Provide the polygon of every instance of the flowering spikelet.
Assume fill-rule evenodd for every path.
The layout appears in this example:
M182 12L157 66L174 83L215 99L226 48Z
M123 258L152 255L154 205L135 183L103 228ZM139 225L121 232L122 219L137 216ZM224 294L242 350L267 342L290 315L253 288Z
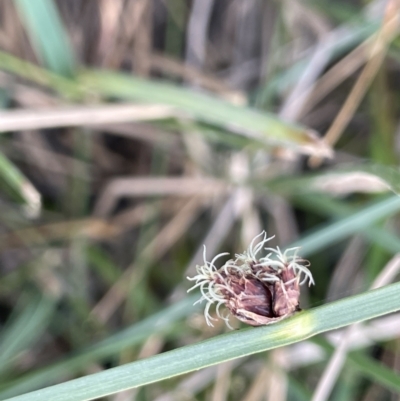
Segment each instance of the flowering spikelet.
M204 265L196 265L197 275L187 279L196 282L188 291L199 287L203 296L195 303L206 301L204 315L208 325L213 326L211 321L216 319L210 316L209 312L211 305L215 304L217 316L225 321L229 328L229 314L223 315L220 310L222 304L237 318L248 324L255 326L273 323L286 317L299 310L300 285L308 281L310 285L315 283L307 266L308 262L296 256L299 248L291 248L283 252L278 248L264 248L264 244L274 237L268 238L264 231L253 239L248 249L241 254L235 254L236 259L227 261L221 268L217 269L215 265L216 260L229 253L222 253L213 258L211 262L206 261L206 247L203 253ZM257 258L257 254L263 249L269 252L265 257ZM261 236L260 242L256 243Z

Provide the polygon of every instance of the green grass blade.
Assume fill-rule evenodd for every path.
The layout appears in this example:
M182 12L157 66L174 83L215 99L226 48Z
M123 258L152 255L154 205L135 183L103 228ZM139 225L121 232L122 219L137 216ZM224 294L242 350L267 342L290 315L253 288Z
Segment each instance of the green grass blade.
M27 348L41 335L46 328L55 306L55 300L45 297L38 299L30 299L26 308L17 316L13 320L3 331L0 341L0 372L2 372L7 368L9 364L18 353Z
M14 57L4 52L0 52L0 68L43 85L50 86L67 98L78 99L82 98L85 92L98 93L104 96L133 101L164 104L174 106L178 110L202 122L210 123L218 126L265 145L290 147L300 152L322 156L331 156L331 149L309 130L303 127L282 121L272 114L258 111L247 107L237 106L214 97L192 91L178 86L163 82L154 82L122 74L109 72L88 70L79 76L79 81L69 80Z
M0 392L0 399L4 399L10 397L48 385L66 374L79 372L86 364L116 355L123 350L143 342L145 340L156 331L159 333L165 333L173 328L175 322L195 312L197 308L192 305L198 298L198 294L184 299L178 303L172 305L142 321L131 326L90 347L80 351L75 352L73 356L24 376L13 383L11 387L7 388Z
M84 351L78 355L56 364L45 368L40 371L22 379L11 388L0 393L0 397L13 395L36 388L60 377L63 373L76 371L83 363L100 359L112 355L127 346L141 342L150 333L155 321L164 315L167 318L174 319L169 316L169 308L159 313L153 317L135 325L128 329ZM356 232L364 229L370 226L376 221L389 215L394 213L400 209L400 199L397 197L391 197L382 201L376 202L360 211L353 214L315 232L290 246L302 246L302 255L309 255L322 249L339 240L343 239ZM183 301L182 307L188 307L189 304ZM190 309L185 309L189 313Z
M47 388L9 399L15 401L36 401L48 399L55 401L77 401L90 400L127 389L145 385L236 358L276 348L307 339L317 334L352 324L396 311L400 309L400 282L379 289L348 298L306 311L301 312L295 316L276 324L257 328L246 329L228 333L197 344L184 347L149 358Z
M31 183L20 171L16 166L7 159L4 155L0 153L0 186L2 183L5 189L15 200L24 202L28 214L35 217L40 212L41 206L41 195Z
M375 383L379 383L383 386L390 390L400 393L400 375L396 373L384 365L380 364L375 360L358 352L349 354L348 358L350 363L355 367L365 376L371 379Z
M400 197L396 196L379 201L357 212L334 223L330 223L324 228L318 230L308 235L290 245L294 247L298 246L302 247L302 255L309 255L329 245L346 238L351 235L364 230L376 222L382 219L390 216L396 213L400 210Z
M330 149L307 129L279 120L276 116L245 107L237 106L214 97L203 94L164 82L155 82L117 73L101 71L87 71L80 76L79 81L86 87L104 96L133 101L139 101L170 105L200 121L217 125L270 145L280 145L294 148L309 153L324 155L330 155Z
M71 46L60 16L56 7L52 0L16 0L16 4L24 22L36 53L46 67L58 74L71 77L75 69L75 62Z
M295 197L295 203L308 211L326 216L341 218L348 217L356 213L357 209L352 206L346 204L345 202L323 196L316 196L313 194L308 195L300 195ZM368 230L364 230L359 234L361 235L372 243L380 246L384 249L393 254L399 253L400 245L400 239L394 234L386 230L375 225L368 228Z
M82 100L84 91L72 80L45 69L39 67L33 64L13 56L0 50L0 69L16 75L29 81L34 82L40 85L46 86L58 92L67 99L74 100Z

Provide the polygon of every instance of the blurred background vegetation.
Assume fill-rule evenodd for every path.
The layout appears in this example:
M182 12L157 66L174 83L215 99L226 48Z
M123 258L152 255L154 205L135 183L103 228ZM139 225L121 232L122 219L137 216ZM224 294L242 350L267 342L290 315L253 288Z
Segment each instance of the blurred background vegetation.
M198 295L187 297L186 275L193 275L195 265L202 262L202 244L206 244L209 258L222 251L243 252L253 237L264 229L275 237L272 246L302 245L317 284L302 293L304 309L367 290L381 273L399 266L399 156L400 78L399 4L395 1L236 0L14 0L0 0L0 277L0 400L197 342L226 331L222 321L208 328L199 308L191 305ZM108 400L275 400L347 400L400 400L400 315L392 314L359 328L358 335L347 338L351 351L339 375L327 385L321 378L339 333L205 369L199 372L110 396ZM328 389L325 397L315 395L320 388Z

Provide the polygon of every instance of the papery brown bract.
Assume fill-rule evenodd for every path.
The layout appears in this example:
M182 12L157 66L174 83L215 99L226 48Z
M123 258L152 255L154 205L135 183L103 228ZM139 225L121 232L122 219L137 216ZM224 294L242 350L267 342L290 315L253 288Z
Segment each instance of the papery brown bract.
M300 291L299 282L296 278L296 275L291 267L287 267L278 275L280 280L273 283L274 288L273 291L273 310L276 317L283 317L291 315L295 312L300 310L299 303L300 295Z
M259 280L250 275L242 275L228 270L229 275L224 272L220 272L229 290L223 290L223 294L226 300L225 305L233 315L244 323L255 326L267 324L274 317L273 306L273 299L271 289Z
M244 323L255 326L270 324L290 315L299 310L299 300L300 294L299 283L292 268L284 269L279 273L265 265L262 269L269 274L274 273L278 280L271 282L265 282L254 276L254 274L241 274L237 270L229 269L220 269L219 274L220 278L215 279L216 283L225 284L227 288L221 291L225 299L225 305L234 316ZM252 266L252 271L257 271L256 267Z

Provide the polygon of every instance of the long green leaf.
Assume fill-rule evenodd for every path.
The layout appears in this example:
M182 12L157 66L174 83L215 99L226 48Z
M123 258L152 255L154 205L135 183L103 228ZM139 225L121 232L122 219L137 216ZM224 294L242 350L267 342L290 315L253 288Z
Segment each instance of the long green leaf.
M37 83L37 84L46 86L58 92L67 99L76 100L81 100L84 93L83 89L73 80L57 74L26 61L13 56L0 50L0 69L16 75L30 81Z
M0 340L0 372L4 372L15 356L35 341L43 332L46 328L54 309L56 301L47 297L38 298L36 297L30 297L28 305L22 312L15 316L13 320L3 331Z
M25 24L37 55L48 68L54 72L64 76L72 76L75 69L75 62L68 36L65 30L60 16L53 0L16 0L16 4Z
M300 313L277 324L256 328L251 328L229 333L203 342L181 348L146 359L60 384L10 399L14 401L40 401L44 400L63 401L77 401L90 400L127 389L145 385L236 358L268 350L301 341L317 334L342 327L396 311L400 309L400 282L379 289L351 297Z
M260 143L270 146L283 146L292 148L300 152L322 156L330 156L332 152L330 148L313 133L306 128L282 121L272 114L258 111L247 107L237 106L214 97L199 93L165 82L155 82L134 77L125 74L99 71L88 70L80 75L78 81L70 81L57 74L52 74L33 65L18 59L4 52L0 52L0 68L54 88L65 96L72 98L81 98L85 92L98 93L104 96L133 101L164 104L173 106L185 116L189 115L199 121L213 124Z
M40 212L41 206L41 196L40 194L29 180L24 176L20 170L1 153L0 154L0 186L2 183L5 188L15 200L24 202L26 206L26 210L30 215L35 217Z
M106 340L66 360L47 367L27 377L24 377L11 388L0 393L0 397L14 395L24 391L28 391L56 379L66 372L74 372L83 364L89 361L97 360L112 355L125 347L142 341L148 335L156 321L161 318L163 314L173 322L175 318L169 317L169 308L157 314L136 325L132 326L132 332L125 331ZM302 246L302 256L309 255L322 249L361 230L364 230L370 226L376 221L389 215L394 213L400 209L400 199L397 197L391 197L375 203L342 219L335 223L322 228L290 246ZM187 313L191 310L187 308L188 303L184 300L182 306ZM186 314L181 314L181 318Z
M99 361L117 354L128 347L133 346L142 342L155 332L160 333L165 333L171 330L174 326L175 322L195 312L197 307L193 307L193 304L198 297L197 294L184 299L178 303L174 304L147 318L111 336L106 339L83 350L75 352L72 356L61 361L31 373L14 382L11 387L4 389L0 392L0 399L10 397L48 385L66 374L77 373L87 364L94 361Z
M296 196L294 202L306 210L315 213L319 213L323 215L331 216L343 218L352 216L358 212L356 208L336 199L329 198L325 196L316 196L312 194L310 195L302 195ZM367 231L366 229L361 231L358 233L371 242L380 246L384 249L393 254L399 253L400 245L400 239L394 234L385 229L375 226L369 226Z
M84 86L107 97L115 97L126 100L165 104L176 107L180 111L200 121L217 125L252 138L260 142L272 145L281 145L298 149L307 153L326 155L330 155L330 149L307 129L279 120L276 116L245 107L236 106L220 99L164 82L156 82L118 73L99 71L86 71L80 75L79 80Z
M305 209L314 212L321 213L325 215L344 218L353 216L354 214L358 213L356 208L337 200L329 200L325 197L319 199L319 197L310 195L306 196L301 195L296 198L296 203L300 203ZM386 229L376 226L370 226L369 224L368 230L362 230L358 233L372 243L380 246L384 249L393 254L399 252L400 246L400 238Z
M393 196L374 203L370 206L366 207L350 216L342 219L334 223L330 223L325 227L313 232L291 245L294 247L298 246L302 247L302 255L308 255L336 242L346 238L351 235L364 230L379 220L390 216L396 213L400 210L400 196Z

